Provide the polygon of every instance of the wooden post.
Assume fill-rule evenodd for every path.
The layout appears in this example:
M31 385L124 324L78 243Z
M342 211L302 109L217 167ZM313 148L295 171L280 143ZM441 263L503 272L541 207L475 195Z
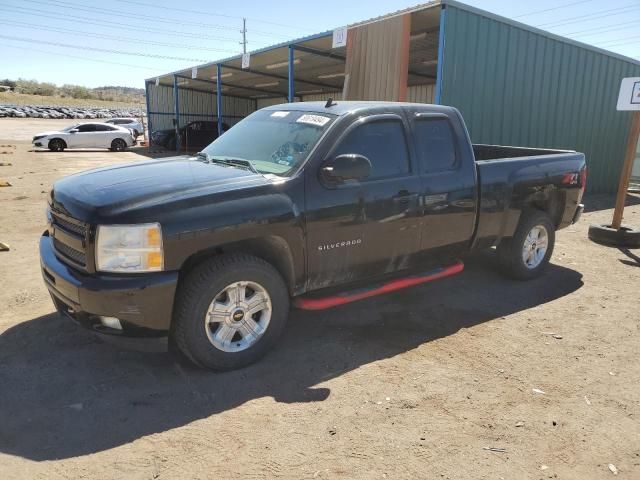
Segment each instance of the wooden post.
M611 227L619 231L621 227L627 192L637 149L638 140L640 136L640 111L633 112L632 123L626 154L620 178L615 209Z

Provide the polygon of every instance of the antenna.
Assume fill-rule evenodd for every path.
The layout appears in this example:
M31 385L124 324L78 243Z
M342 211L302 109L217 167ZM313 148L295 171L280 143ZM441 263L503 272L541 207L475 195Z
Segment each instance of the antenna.
M325 106L325 108L329 108L338 104L333 101L333 98L329 98L326 103Z

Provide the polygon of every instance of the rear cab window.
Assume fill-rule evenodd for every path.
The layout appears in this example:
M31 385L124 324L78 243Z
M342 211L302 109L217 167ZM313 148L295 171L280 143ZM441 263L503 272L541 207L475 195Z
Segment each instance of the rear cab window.
M416 151L419 158L421 171L423 173L434 173L453 170L457 168L456 143L453 128L448 118L437 116L438 117L420 116L413 120L413 128Z

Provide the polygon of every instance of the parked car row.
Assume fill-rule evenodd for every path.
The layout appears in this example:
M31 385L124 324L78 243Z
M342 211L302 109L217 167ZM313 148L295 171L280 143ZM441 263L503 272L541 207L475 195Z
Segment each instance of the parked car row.
M68 107L34 106L18 105L0 105L0 117L39 118L64 119L92 119L103 118L126 117L134 117L139 118L144 112L140 109L120 109Z

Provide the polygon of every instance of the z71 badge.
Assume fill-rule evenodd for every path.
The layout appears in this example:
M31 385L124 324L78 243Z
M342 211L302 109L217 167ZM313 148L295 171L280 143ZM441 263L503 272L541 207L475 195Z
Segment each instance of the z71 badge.
M319 251L326 251L335 249L339 248L357 246L362 243L362 239L355 239L333 243L321 245L317 246Z

